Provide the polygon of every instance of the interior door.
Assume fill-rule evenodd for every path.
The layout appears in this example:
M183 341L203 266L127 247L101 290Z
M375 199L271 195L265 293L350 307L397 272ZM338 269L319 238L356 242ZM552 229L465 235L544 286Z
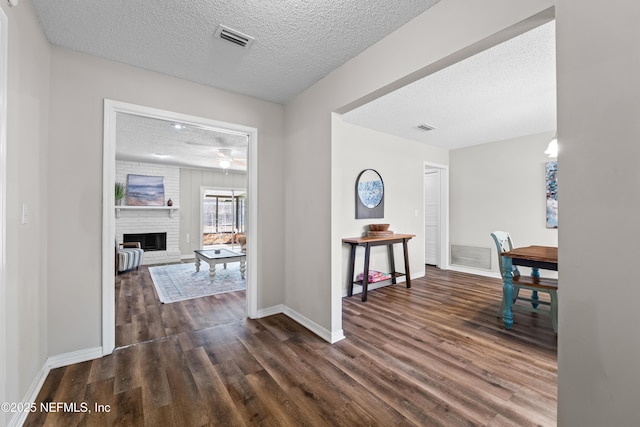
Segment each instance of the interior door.
M424 183L425 199L425 264L434 265L438 265L440 244L439 240L440 232L440 180L441 178L439 169L427 169L425 172Z

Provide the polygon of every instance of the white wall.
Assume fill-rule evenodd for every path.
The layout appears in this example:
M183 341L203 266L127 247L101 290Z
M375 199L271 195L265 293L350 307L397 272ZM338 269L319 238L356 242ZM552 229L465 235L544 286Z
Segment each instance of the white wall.
M640 426L639 398L640 394L640 312L638 305L640 290L635 268L640 258L640 167L640 83L637 76L640 65L640 25L640 3L627 1L611 0L605 5L576 0L557 1L557 39L559 167L560 205L559 255L562 290L559 301L559 348L558 352L559 402L558 426Z
M53 48L51 62L51 119L49 152L48 189L73 188L73 194L59 202L56 191L49 191L49 263L48 274L50 296L48 310L49 355L54 355L101 346L101 254L103 99L109 99L258 128L258 148L259 216L258 279L257 307L272 306L273 298L282 302L283 267L282 252L283 219L282 170L280 162L282 156L283 106L211 88L60 48ZM66 228L55 226L62 223L69 224ZM66 256L72 250L74 257Z
M545 162L556 161L546 156L543 152L556 132L552 131L523 137L454 150L450 154L450 244L489 248L492 254L491 265L496 277L500 276L496 247L489 233L498 230L509 231L516 246L540 245L549 246L558 246L558 230L546 228L546 211ZM560 199L564 192L563 184L559 184ZM562 201L558 209L562 218ZM554 273L542 272L552 278ZM466 268L469 272L474 269Z
M194 257L194 250L201 249L201 243L202 239L201 232L201 187L211 187L221 189L247 189L247 176L246 172L235 171L231 170L226 174L219 170L196 169L180 168L180 195L181 199L180 220L181 233L180 240L180 248L182 257Z
M285 140L285 209L287 232L285 237L286 305L296 312L328 330L338 339L342 334L342 315L341 310L343 249L341 241L343 229L339 227L343 213L339 188L343 185L341 177L335 173L342 167L342 160L336 153L336 143L331 140L331 112L345 112L365 99L383 95L395 88L413 81L493 44L514 36L513 25L552 6L548 1L524 0L516 2L505 0L490 0L479 2L468 0L451 0L439 3L318 82L286 105ZM315 233L312 244L305 245L305 251L299 250L301 236L307 236L311 230L331 230L331 233Z
M424 161L445 166L449 163L449 151L431 147L423 143L364 128L344 122L339 115L335 115L333 122L334 155L341 160L334 170L335 180L341 184L334 188L334 198L339 201L341 214L340 221L335 223L335 227L343 237L359 237L368 230L367 225L374 223L389 223L392 231L402 234L413 234L417 236L408 242L411 277L422 277L425 271L424 254ZM355 219L355 185L358 174L365 169L374 169L381 174L384 184L384 219ZM371 248L370 268L382 271L389 271L387 251L385 246ZM349 258L349 245L343 245L342 256L342 294L346 295ZM403 258L402 245L394 245L397 271L403 271ZM358 248L355 266L356 274L362 272L364 253L364 249ZM353 291L360 290L358 285Z
M46 273L48 261L48 246L47 193L58 198L58 203L65 203L71 196L72 182L66 182L63 187L47 187L48 164L49 80L50 47L42 32L29 2L22 2L18 8L10 8L5 1L0 6L9 19L8 97L7 101L8 119L7 149L6 238L6 312L0 312L0 320L6 328L6 348L0 348L0 360L6 363L6 381L0 385L3 389L1 395L6 402L21 402L48 355L47 340L47 303L49 278ZM22 205L28 206L28 224L21 224ZM12 414L0 414L0 425L4 425L10 418Z
M340 304L342 261L341 229L319 236L303 255L298 242L311 230L330 230L343 213L339 198L334 201L331 190L343 184L332 177L331 162L340 167L339 159L333 158L330 113L363 97L384 92L388 86L417 77L412 74L548 6L546 1L448 0L430 10L308 90L287 106L286 155L281 145L283 118L281 107L55 48L51 68L51 103L48 96L49 48L40 32L29 2L23 0L16 9L0 3L10 20L7 240L7 314L7 401L19 401L46 356L98 345L100 341L100 253L102 101L105 97L253 126L260 128L260 186L260 223L270 225L261 229L260 268L270 292L279 295L285 252L287 303L332 330L341 327L340 312L330 308ZM637 425L639 337L636 326L640 319L636 304L640 293L631 267L640 256L638 242L638 140L639 87L637 82L640 5L618 0L598 8L593 1L563 0L557 2L559 162L561 184L559 243L563 289L560 305L559 366L559 426ZM22 202L31 206L30 223L22 227L19 216ZM82 247L80 262L68 263L61 254ZM55 228L67 220L75 225L69 238L63 236ZM281 188L283 175L288 179L285 189L287 226L285 230ZM61 198L59 188L68 189L73 182L74 194ZM309 271L332 270L310 277ZM278 245L284 235L286 245ZM34 251L40 259L33 263Z

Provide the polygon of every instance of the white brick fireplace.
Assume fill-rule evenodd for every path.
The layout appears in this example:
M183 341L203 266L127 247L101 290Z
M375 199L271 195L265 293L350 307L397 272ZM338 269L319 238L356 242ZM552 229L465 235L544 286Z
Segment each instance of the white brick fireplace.
M154 251L145 251L142 264L154 264L180 262L180 254L179 243L180 239L179 190L180 171L179 167L124 161L116 161L116 181L126 184L128 174L159 176L164 177L165 199L165 206L135 207L126 207L126 196L121 207L116 206L116 240L122 244L124 234L167 233L166 242L166 250ZM170 198L173 203L172 209L166 206L166 202Z

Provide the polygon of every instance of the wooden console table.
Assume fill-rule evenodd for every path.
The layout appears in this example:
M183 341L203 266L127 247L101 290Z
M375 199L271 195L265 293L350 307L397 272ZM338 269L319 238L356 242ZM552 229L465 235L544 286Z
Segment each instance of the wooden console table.
M358 284L363 287L362 298L363 303L367 300L368 281L370 254L370 248L374 246L386 245L388 249L391 279L393 284L396 284L396 278L402 276L406 276L406 287L410 289L411 285L407 242L416 235L402 234L394 234L393 236L385 237L365 237L343 238L342 242L350 245L350 256L348 278L348 296L353 296L353 285ZM363 279L355 281L354 276L356 250L357 246L361 246L365 248ZM395 270L395 262L393 248L393 244L402 243L404 255L405 273L400 273Z

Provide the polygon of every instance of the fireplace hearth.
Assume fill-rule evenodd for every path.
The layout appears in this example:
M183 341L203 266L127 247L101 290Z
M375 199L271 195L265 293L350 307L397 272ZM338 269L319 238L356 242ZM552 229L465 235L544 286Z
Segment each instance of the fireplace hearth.
M161 233L149 233L127 234L123 234L123 242L140 242L141 248L145 251L162 251L166 250L166 245L167 235L166 231Z

